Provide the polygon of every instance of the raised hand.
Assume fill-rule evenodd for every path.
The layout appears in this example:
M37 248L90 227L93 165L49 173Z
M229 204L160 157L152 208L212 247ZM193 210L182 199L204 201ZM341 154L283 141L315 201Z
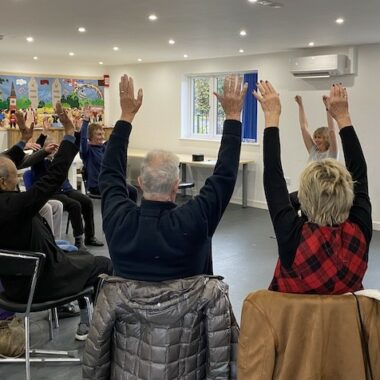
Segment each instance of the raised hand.
M58 149L58 144L54 143L49 143L51 144L47 144L44 148L45 152L49 154L49 155L56 152Z
M91 106L88 104L86 104L83 109L83 119L89 121L90 121L91 115L92 115Z
M41 146L39 144L32 142L27 142L25 145L25 150L30 150L37 151L41 149Z
M260 83L257 83L257 87L258 91L253 91L253 94L260 104L264 113L265 119L265 127L278 127L279 123L279 119L281 112L281 105L279 95L270 82L266 81L260 81Z
M301 96L300 95L296 95L295 98L296 103L300 106L303 106L303 100Z
M60 102L57 102L55 111L58 115L59 119L63 126L67 135L74 135L74 126L68 115L67 111L63 108Z
M33 135L34 123L31 123L31 125L29 129L26 125L26 124L24 115L22 111L17 111L15 114L18 126L21 133L21 141L23 141L26 143L31 139Z
M122 111L120 119L128 122L132 123L136 113L137 113L141 106L143 98L143 92L141 88L138 91L137 98L135 98L134 93L134 85L132 77L128 77L126 74L122 76L119 84L120 104Z
M243 108L244 99L248 86L246 82L242 87L242 77L227 75L224 80L224 88L223 95L215 92L214 93L221 105L226 115L226 119L235 120L240 121L242 106Z
M348 107L348 99L347 90L340 84L333 84L330 89L330 95L326 97L326 102L328 111L332 117L336 120L339 128L341 128L352 125Z
M51 123L49 121L49 117L47 116L43 118L43 122L42 125L43 131L42 133L47 136L49 132L49 130L51 127Z

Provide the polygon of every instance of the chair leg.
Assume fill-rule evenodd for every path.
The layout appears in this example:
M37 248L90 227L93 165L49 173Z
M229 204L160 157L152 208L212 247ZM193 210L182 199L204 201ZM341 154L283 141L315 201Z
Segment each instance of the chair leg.
M88 314L89 321L91 324L93 311L92 308L92 304L89 297L87 296L84 297L85 300Z
M50 341L53 340L53 326L52 319L53 321L52 313L53 315L52 309L49 309L48 314L49 330L49 339Z
M54 308L53 311L54 320L54 324L56 329L59 328L59 324L58 313L57 308Z
M69 215L67 219L66 230L66 236L68 234L70 221Z
M26 376L26 380L30 380L31 379L30 374L30 331L29 326L30 328L29 319L29 315L25 315L24 319L25 337L25 362Z

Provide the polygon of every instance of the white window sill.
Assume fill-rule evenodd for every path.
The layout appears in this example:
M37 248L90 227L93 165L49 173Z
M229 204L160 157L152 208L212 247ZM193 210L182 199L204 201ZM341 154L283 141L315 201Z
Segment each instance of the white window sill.
M181 141L185 141L192 142L190 141L199 142L216 143L220 143L220 141L221 139L214 138L216 139L206 138L187 137L182 137L178 139ZM256 142L244 142L243 140L242 145L245 146L260 146L260 143Z

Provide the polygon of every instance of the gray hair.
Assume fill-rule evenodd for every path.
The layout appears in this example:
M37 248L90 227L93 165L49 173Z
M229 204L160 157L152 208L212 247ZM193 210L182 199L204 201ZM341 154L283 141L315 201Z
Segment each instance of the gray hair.
M152 194L163 195L170 194L173 184L179 179L179 160L177 156L170 152L162 150L155 150L148 152L141 165L140 176L143 186L144 193L152 195Z
M6 165L7 162L11 161L8 157L4 155L0 155L0 178L2 178L7 179L9 176L9 165Z
M312 162L305 168L301 175L298 195L302 210L311 222L315 223L321 226L330 226L340 224L347 220L351 208L353 203L354 194L353 189L353 183L351 175L345 167L339 162L333 159L324 159L324 160Z

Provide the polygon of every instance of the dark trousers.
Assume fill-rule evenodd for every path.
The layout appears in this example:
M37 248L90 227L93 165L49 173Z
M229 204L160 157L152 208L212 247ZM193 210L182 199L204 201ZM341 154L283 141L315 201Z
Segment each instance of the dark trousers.
M90 286L94 286L95 294L96 294L99 283L99 275L104 273L109 275L113 275L113 269L112 264L110 259L105 257L99 256L95 256L95 262L93 266L89 277L85 285L85 288ZM80 309L86 309L86 301L82 298L78 300L78 304Z
M86 195L77 190L75 190L65 193L56 194L51 198L61 201L63 205L63 209L69 213L70 220L72 225L74 237L78 237L85 233L85 238L90 238L95 235L94 216L93 205L92 200ZM82 221L82 214L84 216ZM83 225L83 221L84 220L84 228Z

